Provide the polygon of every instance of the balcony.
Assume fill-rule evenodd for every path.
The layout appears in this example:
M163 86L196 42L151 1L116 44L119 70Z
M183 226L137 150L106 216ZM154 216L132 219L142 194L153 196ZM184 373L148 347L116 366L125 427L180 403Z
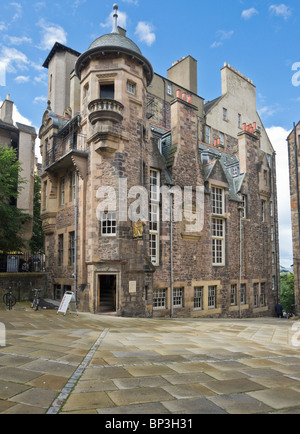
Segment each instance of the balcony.
M119 102L115 100L111 99L96 99L91 102L88 106L89 114L89 120L93 126L99 121L111 121L114 123L118 123L122 122L123 118L123 114L124 106Z

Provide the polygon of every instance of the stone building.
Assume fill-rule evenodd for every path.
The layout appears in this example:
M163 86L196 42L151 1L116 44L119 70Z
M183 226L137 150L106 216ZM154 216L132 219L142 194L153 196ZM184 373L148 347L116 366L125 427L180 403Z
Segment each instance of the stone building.
M298 314L300 314L300 246L300 197L299 170L299 162L300 132L300 121L294 128L287 138L288 147L289 163L290 188L291 204L292 231L293 249L293 265L295 288L295 309Z
M16 150L18 159L22 164L22 169L21 176L27 181L22 186L20 194L15 205L29 216L33 215L34 174L35 164L35 142L37 135L35 130L33 127L19 123L13 123L13 111L14 103L10 99L10 95L7 96L1 107L0 126L0 146L12 148ZM23 238L27 247L32 236L33 224L32 219L29 219L24 225ZM0 252L0 271L7 271L7 252ZM14 263L14 267L18 268L18 257Z
M174 63L165 78L155 73L151 65L134 42L126 36L126 31L117 26L117 7L115 7L115 24L112 33L98 37L83 55L60 44L55 44L44 65L49 70L48 107L44 114L39 135L43 159L42 178L42 216L45 235L50 295L60 298L67 289L75 292L79 309L96 313L109 311L128 316L173 316L208 317L268 315L273 312L278 290L278 249L275 153L256 111L255 85L227 64L222 71L223 92L221 97L206 103L197 93L197 61L189 55Z

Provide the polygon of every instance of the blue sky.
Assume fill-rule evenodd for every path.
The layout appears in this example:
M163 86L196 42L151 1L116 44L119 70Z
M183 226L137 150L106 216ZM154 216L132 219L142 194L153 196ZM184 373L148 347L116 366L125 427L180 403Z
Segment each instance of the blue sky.
M166 76L167 70L177 59L190 54L198 61L198 93L206 100L211 100L221 95L221 82L220 71L225 61L252 80L257 88L257 106L263 122L267 129L278 156L278 187L281 236L281 263L286 266L292 264L286 144L285 139L293 124L300 119L300 67L299 36L300 0L213 0L209 2L198 0L159 0L119 0L119 24L128 30L127 36L136 42L157 73ZM2 1L0 19L0 102L9 93L17 108L14 118L29 123L38 129L46 107L47 93L47 71L41 66L56 40L80 52L85 51L96 38L112 30L112 7L114 2L109 0L66 0L62 2L30 1Z

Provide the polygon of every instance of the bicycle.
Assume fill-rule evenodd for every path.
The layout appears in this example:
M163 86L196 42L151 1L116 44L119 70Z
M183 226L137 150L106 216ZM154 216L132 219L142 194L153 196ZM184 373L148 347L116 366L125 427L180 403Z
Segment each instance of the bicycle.
M34 291L34 296L33 301L31 307L35 309L35 311L39 311L38 310L40 303L40 294L41 290L39 289L34 289L31 291Z
M3 297L3 301L5 305L10 309L8 310L12 310L12 308L16 303L16 298L13 294L11 290L11 288L9 288L9 292L4 295Z

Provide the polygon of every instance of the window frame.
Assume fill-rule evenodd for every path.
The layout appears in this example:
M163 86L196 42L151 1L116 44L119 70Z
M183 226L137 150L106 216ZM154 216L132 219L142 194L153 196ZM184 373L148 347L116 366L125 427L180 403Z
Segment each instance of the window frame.
M60 193L59 200L60 206L64 206L65 204L65 195L66 181L66 177L64 176L60 178Z
M156 310L163 310L167 308L167 289L165 288L158 288L153 290L153 309Z
M230 293L230 305L233 306L237 306L237 296L238 292L237 288L237 284L231 284Z
M216 309L217 305L217 285L209 285L208 288L208 309ZM211 303L212 301L213 303L213 304Z
M58 265L59 267L63 266L64 262L64 234L58 234Z
M212 262L213 266L225 266L225 239L226 241L225 233L226 229L225 224L225 189L217 186L212 186L211 189L212 197L211 195L212 209L211 231L212 243Z
M131 95L136 96L136 83L132 82L134 81L127 80L126 88L128 93Z
M160 252L159 240L160 234L160 171L151 167L150 172L150 193L149 216L149 253L150 259L153 265L159 266Z
M202 286L195 286L194 289L194 310L203 310L203 301L204 287Z
M176 308L183 308L184 306L184 287L179 287L177 288L173 288L173 301L172 299L173 307Z
M68 257L68 262L69 266L73 266L75 263L75 231L71 231L70 233L69 231L69 240Z
M116 237L117 235L117 222L116 211L105 211L101 213L101 221L100 219L101 227L101 236L104 237ZM110 227L111 231L109 232L107 231ZM105 219L102 217L106 216L106 218ZM107 223L110 222L108 226ZM110 216L110 219L107 218ZM105 225L103 224L106 223Z

